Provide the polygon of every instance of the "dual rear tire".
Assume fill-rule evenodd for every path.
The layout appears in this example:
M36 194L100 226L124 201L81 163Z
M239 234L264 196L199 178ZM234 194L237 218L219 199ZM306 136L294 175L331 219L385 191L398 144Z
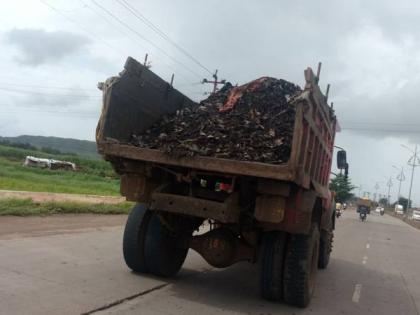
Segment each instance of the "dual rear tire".
M183 244L183 236L175 233L162 223L162 221L157 212L149 211L145 205L138 204L132 210L127 220L123 238L123 253L125 261L128 267L136 272L145 273L150 273L158 276L171 277L177 274L184 262L189 248Z
M273 301L284 301L289 304L300 307L308 306L314 290L317 268L326 268L330 255L332 238L320 234L317 224L313 224L308 235L299 234L291 235L281 232L268 232L263 235L259 257L260 281L260 290L263 298ZM123 252L125 261L128 267L136 272L153 274L158 276L171 277L177 274L184 262L188 252L188 239L192 234L192 228L183 233L174 232L162 220L157 212L148 210L146 206L138 204L134 207L127 220L123 238Z
M260 267L260 288L262 296L266 299L274 301L283 301L291 305L300 307L304 307L308 305L313 294L315 286L315 281L318 267L320 263L320 243L321 239L317 223L313 224L308 235L297 234L293 235L288 235L282 232L272 232L266 233L263 237L259 259Z

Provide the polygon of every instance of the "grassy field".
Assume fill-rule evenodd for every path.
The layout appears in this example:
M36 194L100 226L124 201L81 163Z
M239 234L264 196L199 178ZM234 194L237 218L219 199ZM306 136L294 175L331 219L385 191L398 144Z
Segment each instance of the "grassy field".
M0 189L9 190L18 190L44 192L83 194L102 195L119 195L119 179L112 169L109 163L102 160L98 160L69 155L70 156L49 154L37 151L16 148L0 145ZM28 167L23 166L24 159L28 155L45 158L70 161L74 163L79 167L78 171L51 170Z
M77 213L108 214L128 214L134 204L129 202L125 202L117 204L93 204L73 202L54 202L36 203L29 199L2 199L0 202L0 216L5 215L25 216L34 215L47 215L54 214Z

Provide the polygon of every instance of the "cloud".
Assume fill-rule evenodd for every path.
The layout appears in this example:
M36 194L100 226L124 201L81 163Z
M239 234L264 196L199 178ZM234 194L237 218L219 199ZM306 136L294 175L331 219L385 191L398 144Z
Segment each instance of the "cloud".
M417 88L420 84L420 58L417 53L420 49L420 46L411 34L403 33L398 37L391 37L380 27L376 25L369 25L358 30L338 41L336 48L337 57L336 68L337 89L335 95L335 99L343 129L358 130L372 137L387 137L391 136L406 137L413 141L420 141L420 126L418 122L420 115L420 108L418 104L420 97L420 92Z
M91 43L90 39L80 35L65 31L46 31L42 29L19 29L15 28L6 33L6 39L8 43L16 47L20 54L14 58L20 64L33 67L45 64L57 63L67 56L77 53Z

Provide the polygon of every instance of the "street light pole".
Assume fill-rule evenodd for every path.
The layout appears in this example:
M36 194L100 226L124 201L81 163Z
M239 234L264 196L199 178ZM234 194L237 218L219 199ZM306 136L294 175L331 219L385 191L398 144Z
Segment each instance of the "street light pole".
M387 195L388 199L387 197L388 202L388 206L390 206L391 202L390 204L390 191L392 184L393 186L392 180L390 175L388 182L387 181L388 191L388 197Z
M399 168L394 165L392 166L399 171L399 173L396 178L399 182L399 186L397 198L397 204L401 203L400 202L401 194L401 189L402 181L406 180L405 179L404 171L402 165L401 168Z
M411 198L412 189L414 174L415 167L420 166L420 160L418 156L417 157L418 152L417 149L417 145L415 146L414 155L409 159L408 164L408 165L412 167L410 184L407 209L408 208L411 208L412 205Z
M374 187L375 189L374 200L376 203L377 194L378 190L380 187L378 182L377 182Z

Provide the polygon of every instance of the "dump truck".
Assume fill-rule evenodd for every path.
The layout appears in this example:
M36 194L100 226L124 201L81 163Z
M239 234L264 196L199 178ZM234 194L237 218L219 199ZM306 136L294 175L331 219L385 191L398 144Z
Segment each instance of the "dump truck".
M335 225L335 203L328 187L333 157L333 151L337 120L332 107L328 105L326 96L319 89L319 67L316 75L310 67L304 71L305 85L301 92L292 101L296 109L290 158L287 163L275 164L201 156L174 157L158 149L143 148L132 144L132 136L140 134L165 115L173 113L186 106L198 105L142 64L129 57L122 72L99 85L103 93L103 107L96 133L98 151L110 163L121 178L121 193L128 200L136 203L127 220L123 238L123 255L127 265L132 271L166 277L175 276L182 266L190 248L195 250L211 265L218 268L224 268L241 261L258 264L260 292L263 298L302 307L307 306L314 291L317 269L326 268L329 262ZM347 162L341 160L338 168L344 168Z

